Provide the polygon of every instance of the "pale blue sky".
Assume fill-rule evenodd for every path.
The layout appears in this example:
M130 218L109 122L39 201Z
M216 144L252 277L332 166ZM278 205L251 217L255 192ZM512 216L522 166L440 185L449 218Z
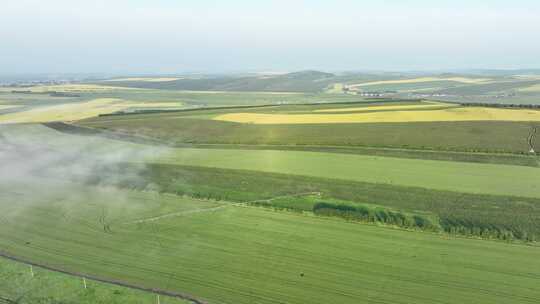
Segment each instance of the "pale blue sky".
M245 71L286 71L306 69L339 70L420 70L486 68L540 68L540 0L490 1L459 0L447 1L403 0L378 1L328 0L284 0L262 1L230 0L226 1L208 0L187 1L159 0L3 0L0 12L0 73L48 72L163 73Z

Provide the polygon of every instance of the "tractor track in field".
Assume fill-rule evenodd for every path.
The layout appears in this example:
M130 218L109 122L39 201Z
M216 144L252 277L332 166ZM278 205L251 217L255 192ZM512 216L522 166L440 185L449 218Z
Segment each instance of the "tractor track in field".
M157 288L152 288L140 286L123 281L103 278L91 275L83 275L83 274L54 267L43 264L37 263L21 258L15 256L2 251L0 251L0 257L2 257L14 261L52 271L65 274L72 276L86 279L127 288L153 293L159 295L177 298L191 302L195 304L208 304L208 302L188 294ZM18 302L5 298L0 297L0 303L5 303L9 304Z
M229 206L234 206L242 204L243 203L237 203L233 204L227 204L220 206L210 208L200 209L181 211L162 215L153 217L135 220L123 223L126 224L133 224L149 222L157 221L166 218L174 217L193 214L207 212L217 211L225 208Z
M303 193L299 193L295 194L283 195L267 199L263 199L245 202L245 204L258 203L268 202L268 203L274 200L282 198L293 197L304 196L311 195L315 195L320 197L323 194L320 192L307 192Z
M202 209L189 210L170 213L148 218L146 218L125 222L122 224L136 224L141 223L152 222L167 218L187 215L207 212L211 212L220 210L224 209L228 207L241 206L248 205L252 203L270 202L274 200L282 198L304 196L309 195L313 195L322 196L321 192L304 192L306 193L301 193L285 195L270 198L237 203L227 203L223 205L215 207Z

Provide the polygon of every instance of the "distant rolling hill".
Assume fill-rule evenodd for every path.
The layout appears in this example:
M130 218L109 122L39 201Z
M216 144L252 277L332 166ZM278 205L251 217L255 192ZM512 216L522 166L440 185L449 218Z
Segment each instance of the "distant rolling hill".
M169 81L162 81L118 80L119 81L100 82L100 84L106 84L116 86L171 90L189 90L212 91L257 91L280 92L318 92L323 90L331 84L336 82L336 75L329 73L314 71L302 71L292 73L276 75L252 76L200 77L187 77Z
M165 77L119 78L95 81L89 83L107 86L163 90L168 91L180 90L191 91L262 92L290 92L314 94L318 93L359 95L366 94L375 94L379 96L399 98L434 98L440 100L459 102L466 102L528 104L538 104L540 97L540 74L537 70L487 71L469 71L461 74L455 73L426 73L422 74L373 72L369 73L352 72L335 74L312 70L307 70L283 74L240 74L218 75L193 75L173 77Z

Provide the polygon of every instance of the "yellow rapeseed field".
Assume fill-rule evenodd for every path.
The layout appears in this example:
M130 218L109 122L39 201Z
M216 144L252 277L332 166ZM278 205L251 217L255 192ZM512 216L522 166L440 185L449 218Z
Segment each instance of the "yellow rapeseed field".
M56 92L65 92L69 93L70 92L74 93L79 92L95 92L115 90L140 90L137 88L117 87L111 86L106 86L90 84L67 84L63 85L52 85L34 86L29 88L19 89L15 90L29 90L32 92L39 93L55 91ZM10 90L14 90L13 88Z
M376 106L354 107L341 108L327 109L323 109L312 111L315 112L330 112L334 113L343 112L363 112L368 111L391 110L400 110L421 109L438 108L448 106L446 107L451 107L455 105L444 103L433 102L427 103L423 104L409 105L396 105Z
M102 98L85 102L81 102L66 104L38 107L25 111L0 115L0 123L44 122L53 121L73 121L97 116L101 114L106 114L131 108L168 108L179 107L183 104L179 102L145 103L125 101L120 99L110 98Z
M540 92L540 84L536 84L538 85L534 85L529 87L519 89L519 91L524 92Z
M333 94L338 94L343 93L344 85L343 83L335 83L332 87L327 89L326 92L326 93Z
M349 87L358 87L375 85L398 84L418 83L440 81L453 81L462 83L467 84L477 84L488 83L491 79L483 78L477 78L455 77L440 78L438 77L419 77L421 78L407 79L395 80L377 81L358 84L349 85Z
M540 121L540 111L520 109L503 109L476 107L461 107L426 111L397 111L358 113L340 114L270 114L248 113L232 113L220 115L213 118L215 120L244 123L263 124L319 124L342 123L382 123L405 122L423 122L446 121Z
M0 104L0 110L10 109L12 108L21 107L18 105L4 105Z

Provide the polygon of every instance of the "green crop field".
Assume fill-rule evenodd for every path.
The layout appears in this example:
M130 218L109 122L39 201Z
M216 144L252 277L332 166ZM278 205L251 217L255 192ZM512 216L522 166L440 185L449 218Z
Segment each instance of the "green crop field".
M356 155L341 155L333 153L286 151L266 151L219 149L194 149L186 148L177 150L170 154L165 155L157 161L163 163L233 169L239 169L310 176L357 181L393 184L472 193L503 194L531 197L540 197L540 168L506 165L478 164L410 159Z
M260 150L221 149L163 148L157 156L150 156L145 161L156 163L248 170L299 175L376 183L383 183L463 192L521 196L530 197L540 197L540 168L521 166L439 161L358 155L317 152ZM29 126L24 127L35 133L39 132L51 139L47 144L58 149L72 141L84 141L84 137L76 136L60 133L48 128ZM119 149L123 148L137 150L140 144L97 138L97 141L105 144L96 144L93 152L97 155L107 153L107 145L111 148ZM8 128L6 132L16 135L20 127ZM25 138L22 134L18 138ZM53 139L58 135L58 140Z
M27 264L0 259L0 286L0 301L27 303L156 303L158 293L162 303L461 303L536 303L540 297L540 246L540 158L538 109L475 107L397 96L369 100L344 89L357 83L362 90L427 88L435 84L449 90L480 86L489 91L502 81L499 77L478 78L450 77L438 80L383 77L355 79L359 75L337 76L330 74L306 73L256 80L250 78L184 79L180 77L128 78L100 82L24 88L25 92L14 92L9 88L0 90L1 104L11 106L2 110L0 130L0 255L33 264L34 278ZM281 117L279 123L223 121L227 118L247 116ZM364 117L400 117L413 121L365 123ZM313 123L310 119L330 118L352 118L352 122ZM88 278L88 289L81 286L82 277ZM420 123L412 116L434 119ZM343 85L330 92L334 81ZM525 83L509 83L509 90Z
M26 205L9 207L10 219L3 219L0 242L4 252L63 270L150 287L196 295L198 299L219 303L306 303L376 301L382 303L431 303L445 294L452 294L447 303L462 303L474 296L476 303L534 303L540 295L537 288L539 266L537 259L539 248L535 246L453 238L438 234L411 232L345 222L339 219L323 218L251 207L229 205L204 212L198 201L183 199L168 202L157 199L160 204L180 207L185 212L155 220L138 222L141 213L150 216L150 210L118 213L114 202L107 203L98 195L85 197L84 209L78 201L62 203L46 198L34 200L28 204L38 204L31 209ZM108 230L101 229L104 205ZM200 212L186 212L195 208Z
M69 303L96 304L151 303L157 300L157 295L147 292L140 291L116 285L103 283L86 279L86 289L84 286L84 282L82 278L56 272L37 267L32 267L32 269L27 265L0 257L0 279L2 283L0 286L0 303L19 303L23 304L42 303ZM160 296L160 302L165 304L170 303L186 304L191 302L177 298Z
M0 10L0 172L0 304L536 304L540 304L540 59L539 55L540 1L464 1L165 1L26 1L3 1Z
M363 109L356 105L343 105L324 105L308 106L304 105L255 108L207 110L167 113L104 116L80 121L78 125L146 136L159 139L168 144L207 144L284 145L303 146L308 145L354 147L382 147L472 152L501 152L526 154L531 148L532 143L534 150L540 150L540 140L529 142L526 140L533 130L540 127L540 123L533 121L454 121L409 122L393 123L350 123L266 124L240 123L212 119L223 115L233 113L274 114L295 115L316 112L321 118L325 115L336 115L331 112L320 112L334 109L345 112L347 108L354 109ZM378 104L368 103L364 104L366 116L370 114L370 107L383 114L397 111L396 106L422 105L424 102L392 102ZM433 109L422 110L428 117ZM514 110L508 114L519 112L523 110ZM386 105L391 110L383 110ZM404 113L413 109L404 109Z

